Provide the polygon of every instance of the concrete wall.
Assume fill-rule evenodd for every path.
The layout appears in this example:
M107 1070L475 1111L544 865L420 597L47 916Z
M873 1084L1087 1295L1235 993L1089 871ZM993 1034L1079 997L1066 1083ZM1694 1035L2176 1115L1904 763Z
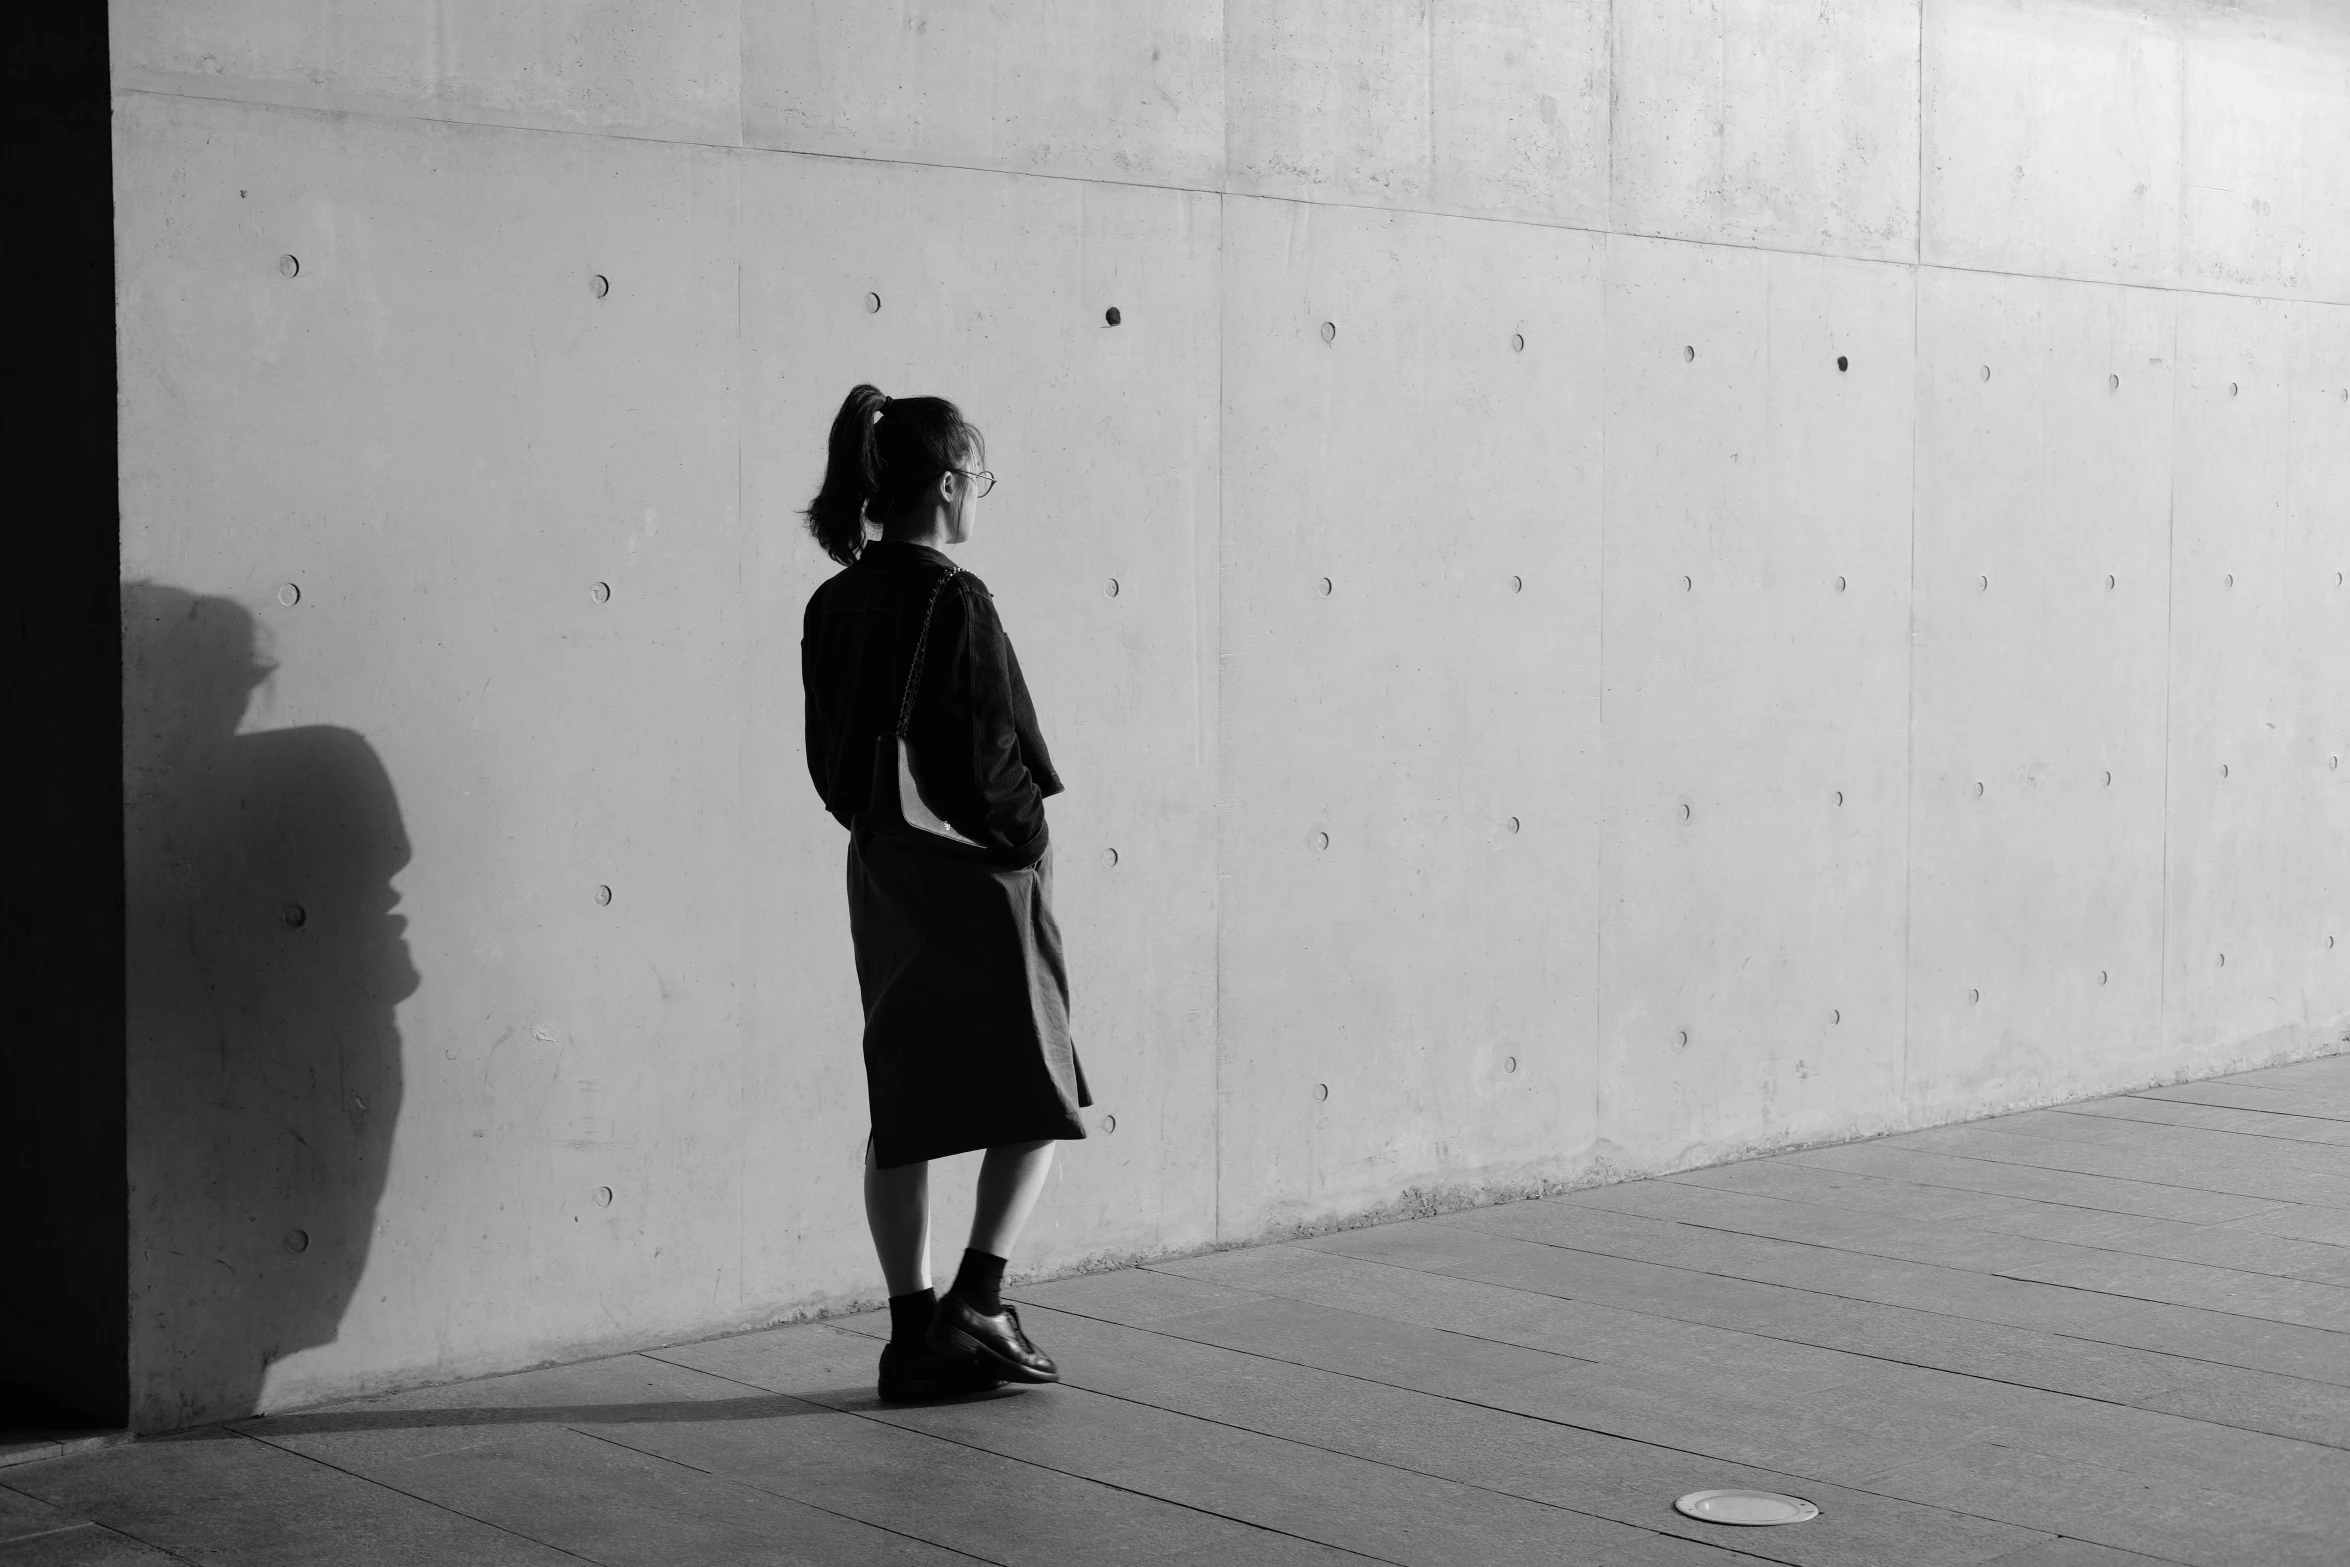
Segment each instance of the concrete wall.
M2350 25L2328 4L1476 0L1080 0L1063 6L618 0L562 6L115 0L130 901L133 1389L149 1427L740 1327L878 1297L856 1195L865 1116L838 830L809 790L799 743L798 612L829 568L798 528L829 416L852 381L953 396L986 428L1000 485L964 558L996 590L1071 789L1050 808L1097 1135L1065 1152L1016 1270L1051 1271L1864 1134L2339 1048L2350 1030ZM969 1159L941 1168L940 1250L959 1246Z

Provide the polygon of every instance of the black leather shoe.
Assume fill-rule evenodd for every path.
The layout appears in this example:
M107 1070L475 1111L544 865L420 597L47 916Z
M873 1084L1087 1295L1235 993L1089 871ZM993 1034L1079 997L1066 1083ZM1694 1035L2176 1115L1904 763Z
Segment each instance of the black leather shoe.
M940 1298L926 1342L941 1352L971 1356L1008 1381L1037 1384L1058 1382L1057 1365L1030 1342L1022 1330L1015 1308L1006 1303L999 1314L985 1314L951 1292Z
M890 1341L881 1350L878 1377L878 1397L884 1402L916 1402L989 1391L1000 1388L1006 1379L992 1364L969 1354L943 1354L927 1344L913 1345Z

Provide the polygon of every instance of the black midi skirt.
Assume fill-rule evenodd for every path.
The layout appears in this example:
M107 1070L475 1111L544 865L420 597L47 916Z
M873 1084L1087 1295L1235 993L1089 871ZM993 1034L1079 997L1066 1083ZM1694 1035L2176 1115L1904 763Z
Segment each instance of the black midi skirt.
M1032 868L1008 868L938 853L914 837L870 831L860 816L851 830L846 867L850 922L865 1017L863 1044L876 1166L889 1167L1010 1143L1086 1137L1079 1111L1092 1101L1069 1029L1069 988L1060 933L1050 905L1052 850Z

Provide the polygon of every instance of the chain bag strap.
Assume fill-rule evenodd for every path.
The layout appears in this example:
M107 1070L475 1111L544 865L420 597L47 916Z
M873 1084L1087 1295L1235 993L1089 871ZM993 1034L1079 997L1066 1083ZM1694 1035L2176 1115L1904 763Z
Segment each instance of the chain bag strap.
M900 817L908 826L976 848L981 846L962 834L933 812L922 798L912 772L908 736L913 703L925 663L932 617L941 591L962 568L950 563L946 573L935 586L925 611L896 726L894 739L896 799Z

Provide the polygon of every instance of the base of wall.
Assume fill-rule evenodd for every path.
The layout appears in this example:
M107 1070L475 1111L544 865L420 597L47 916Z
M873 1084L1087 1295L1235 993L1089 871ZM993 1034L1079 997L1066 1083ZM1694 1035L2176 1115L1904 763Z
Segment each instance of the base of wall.
M1636 1168L1596 1168L1579 1174L1515 1181L1469 1182L1409 1187L1387 1200L1321 1218L1270 1224L1244 1238L1163 1250L1106 1252L1034 1272L1010 1271L1007 1284L1033 1284L1500 1205L1817 1148L1848 1146L1909 1132L1965 1123L2350 1053L2350 1014L2327 1025L2270 1030L2232 1048L2220 1065L2152 1075L2087 1095L2027 1096L1993 1107L1972 1107L1960 1117L1929 1118L1869 1133L1760 1143L1731 1152ZM520 1365L488 1367L459 1376L375 1379L326 1399L298 1400L256 1411L276 1416L371 1397L538 1369L611 1355L667 1347L676 1340L631 1340L579 1346L572 1352ZM876 1295L818 1297L684 1342L707 1342L804 1323L839 1319L885 1308L886 1298ZM90 1446L128 1439L122 1432L79 1438ZM0 1447L0 1465L12 1461Z

